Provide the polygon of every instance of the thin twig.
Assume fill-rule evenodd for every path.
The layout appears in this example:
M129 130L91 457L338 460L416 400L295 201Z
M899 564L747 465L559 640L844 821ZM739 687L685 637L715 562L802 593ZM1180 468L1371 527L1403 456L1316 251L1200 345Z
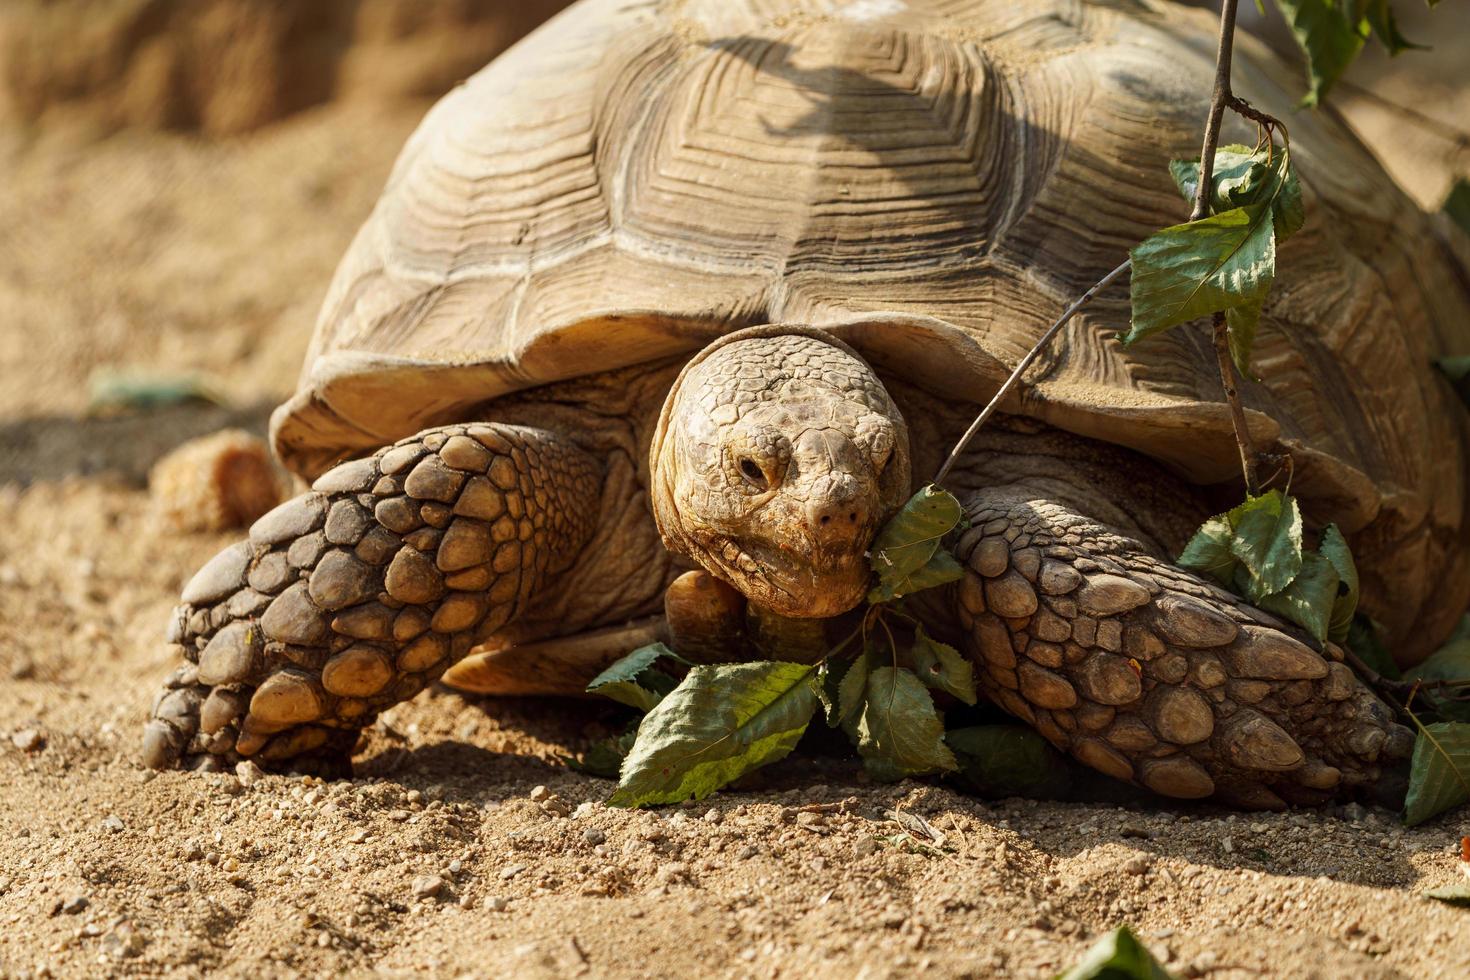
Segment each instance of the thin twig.
M1229 107L1240 113L1243 106L1231 92L1231 70L1234 34L1238 0L1223 0L1214 86L1201 149L1199 179L1190 220L1197 221L1209 215L1213 170L1224 111ZM1254 497L1258 492L1256 473L1256 452L1250 436L1243 406L1238 392L1236 372L1229 350L1228 326L1225 314L1217 311L1213 317L1213 340L1223 392L1229 407L1247 493ZM1262 124L1268 118L1253 112L1242 114Z
M1067 322L1098 293L1129 268L1131 260L1125 260L1085 292L1066 309L1022 359L990 401L963 434L934 478L934 484L942 484L953 465L979 430L1019 379L1040 353Z

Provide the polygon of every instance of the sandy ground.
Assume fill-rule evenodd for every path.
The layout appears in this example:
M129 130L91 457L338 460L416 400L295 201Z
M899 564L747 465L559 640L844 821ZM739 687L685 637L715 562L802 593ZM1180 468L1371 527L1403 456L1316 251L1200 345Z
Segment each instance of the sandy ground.
M439 689L391 712L371 732L354 780L333 783L149 773L137 766L137 740L147 703L170 664L159 635L181 583L229 537L172 534L157 526L139 478L157 455L183 438L229 423L260 427L268 408L291 389L321 292L421 107L324 107L244 137L212 142L127 131L98 143L67 132L0 135L0 562L0 976L419 974L441 976L1049 976L1070 964L1099 933L1127 922L1183 976L1417 977L1470 975L1469 913L1418 898L1420 890L1456 881L1457 838L1470 832L1470 811L1405 832L1392 814L1350 807L1279 815L1240 815L1198 806L1158 808L977 800L938 783L872 787L850 763L803 752L766 773L755 787L657 813L624 813L603 806L610 784L571 773L556 758L606 732L616 717L596 704L468 699ZM232 408L180 409L134 419L84 419L88 381L98 369L204 370L230 398ZM922 815L947 836L944 849L926 854L893 842L892 807Z

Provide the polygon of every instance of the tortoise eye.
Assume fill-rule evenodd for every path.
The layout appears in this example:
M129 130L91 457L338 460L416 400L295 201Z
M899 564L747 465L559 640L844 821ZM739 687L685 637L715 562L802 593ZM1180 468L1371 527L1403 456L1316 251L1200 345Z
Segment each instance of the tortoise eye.
M762 468L751 457L743 457L739 462L739 468L742 475L751 485L760 490L768 489L769 482Z

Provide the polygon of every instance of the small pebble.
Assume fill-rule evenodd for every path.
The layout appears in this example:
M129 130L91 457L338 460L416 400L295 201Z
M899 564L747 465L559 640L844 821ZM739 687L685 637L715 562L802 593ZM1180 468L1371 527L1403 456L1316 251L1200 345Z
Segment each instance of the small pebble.
M506 868L501 872L500 877L503 880L510 880L526 870L526 866L518 864L512 865Z
M38 751L45 747L46 738L39 730L27 728L16 731L11 736L11 740L15 747L26 752Z
M585 842L591 845L596 845L604 843L608 837L605 832L596 828L587 828L582 835Z
M1124 863L1123 870L1127 873L1133 875L1142 875L1146 873L1153 864L1153 858L1149 855L1136 855Z
M412 890L415 896L425 898L439 896L445 885L444 880L437 875L425 875L414 878L412 884Z
M236 777L243 786L248 787L253 786L265 777L265 773L258 764L249 760L243 760L236 765Z
M500 912L506 910L509 903L507 899L499 896L487 896L483 902L483 908L488 911Z
M75 895L67 898L60 905L60 912L71 915L78 914L90 906L90 900L86 896L80 895Z
M110 815L101 822L102 828L112 833L121 833L125 828L123 821L115 815Z
M551 794L547 787L543 785L538 785L530 791L530 799L535 802L543 802L551 798Z

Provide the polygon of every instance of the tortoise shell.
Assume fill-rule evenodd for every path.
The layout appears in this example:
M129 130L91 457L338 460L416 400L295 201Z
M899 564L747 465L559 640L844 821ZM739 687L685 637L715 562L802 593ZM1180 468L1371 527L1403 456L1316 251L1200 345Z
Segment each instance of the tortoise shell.
M1152 231L1188 217L1166 169L1169 159L1196 157L1214 69L1214 18L1171 1L1108 5L1058 0L699 0L674 3L583 0L443 98L406 144L383 195L337 271L319 319L298 392L273 418L274 445L287 464L305 476L424 427L470 417L501 393L692 352L721 334L762 322L792 322L827 328L878 365L946 397L983 402L1064 308ZM1379 541L1368 581L1438 569L1464 582L1470 572L1458 551L1466 521L1466 416L1431 361L1470 350L1470 247L1449 226L1421 213L1331 112L1293 112L1303 81L1250 36L1239 37L1236 55L1236 93L1288 122L1308 221L1284 247L1255 348L1260 382L1242 386L1256 442L1293 453L1294 489L1314 515ZM1239 469L1207 330L1185 327L1125 348L1128 290L1116 285L1072 321L1003 407L1065 429L1142 450L1202 484L1232 478ZM1254 142L1254 130L1233 119L1225 141Z

